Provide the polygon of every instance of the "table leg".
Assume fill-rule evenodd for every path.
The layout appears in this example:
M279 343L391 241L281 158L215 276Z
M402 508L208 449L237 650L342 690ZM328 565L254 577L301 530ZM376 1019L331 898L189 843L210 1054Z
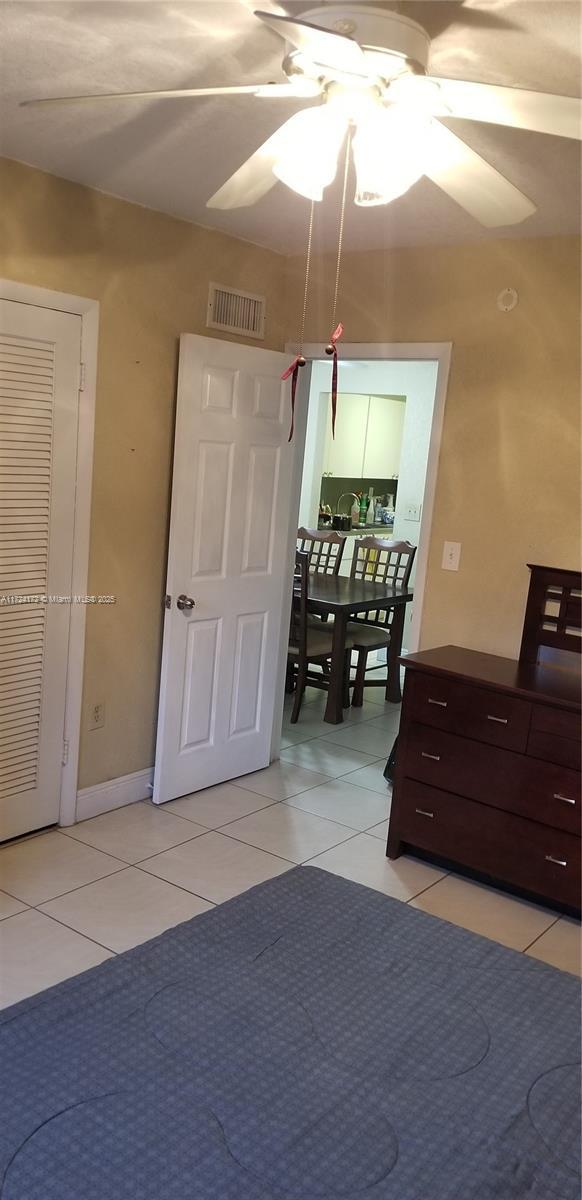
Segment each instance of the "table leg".
M400 684L400 670L398 659L401 653L406 608L404 604L394 607L391 627L390 642L387 658L387 683L385 697L388 702L399 703L402 698Z
M337 610L334 621L331 663L331 670L324 721L333 724L343 723L344 660L347 622L346 613Z

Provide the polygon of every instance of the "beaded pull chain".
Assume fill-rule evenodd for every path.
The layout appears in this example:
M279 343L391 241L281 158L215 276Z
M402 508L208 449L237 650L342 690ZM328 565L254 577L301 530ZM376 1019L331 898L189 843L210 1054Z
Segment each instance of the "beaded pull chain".
M284 381L291 377L291 424L288 441L292 440L294 434L296 394L299 370L301 367L305 366L306 360L303 353L308 295L311 261L312 241L315 205L312 199L311 204L307 247L302 316L299 343L299 352L287 369L281 374L281 379Z
M344 327L341 321L336 324L336 316L342 251L347 190L351 143L351 130L347 135L343 180L343 186L338 235L338 244L334 293L331 324L332 330L329 343L325 348L326 354L333 357L332 372L331 402L332 408L332 437L335 437L335 431L337 404L338 362L337 343L344 331Z

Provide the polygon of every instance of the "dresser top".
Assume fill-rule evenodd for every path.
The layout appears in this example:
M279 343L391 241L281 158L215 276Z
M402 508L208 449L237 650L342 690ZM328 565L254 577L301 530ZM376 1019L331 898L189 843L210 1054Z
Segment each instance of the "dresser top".
M402 657L399 661L408 669L417 669L458 678L502 690L534 700L545 701L570 710L581 711L581 681L579 657L570 670L561 665L533 664L522 662L456 646L449 645L423 651Z

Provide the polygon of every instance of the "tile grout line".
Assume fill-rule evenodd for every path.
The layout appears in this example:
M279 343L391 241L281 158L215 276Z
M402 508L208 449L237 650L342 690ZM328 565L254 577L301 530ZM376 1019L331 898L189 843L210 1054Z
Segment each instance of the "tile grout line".
M100 849L87 842L85 842L71 834L65 834L70 840L97 852L108 856L118 862L123 863L126 868L136 864L123 859L118 855ZM205 827L201 827L202 832L183 839L182 841L177 842L170 846L166 847L168 850L187 843L212 831ZM160 850L144 856L144 859L136 861L145 861L146 858L153 857L166 851ZM196 823L193 821L189 821L190 825ZM189 820L184 818L185 824Z
M128 867L130 864L125 863L121 860L117 859L120 864L119 868L116 869L85 883L80 884L55 896L48 897L33 904L29 902L22 900L18 897L12 897L21 903L26 904L29 909L38 909L41 904L48 903L79 890L80 888L117 874ZM14 914L15 916L20 914Z
M105 950L109 953L116 955L119 953L87 934L81 933L76 929L63 920L43 911L39 906L30 906L29 911L35 911L44 917L65 928L76 934L80 937ZM75 976L68 976L64 978L71 978ZM50 903L50 901L46 901L42 903ZM22 914L14 914L16 916ZM74 890L80 890L79 888ZM70 894L69 892L64 894ZM84 969L90 969L89 967Z
M524 953L528 950L534 945L557 924L558 924L561 919L562 914L558 914L553 921L551 921L550 925L539 934L523 949L522 953Z

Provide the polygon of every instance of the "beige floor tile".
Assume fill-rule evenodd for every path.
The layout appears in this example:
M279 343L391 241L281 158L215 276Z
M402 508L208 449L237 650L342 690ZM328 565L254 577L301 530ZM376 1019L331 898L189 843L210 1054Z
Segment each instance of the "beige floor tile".
M348 842L313 858L307 865L319 867L404 901L409 900L442 878L443 872L405 856L393 861L386 859L385 846L380 839L361 833Z
M41 906L42 911L115 952L121 952L158 935L173 926L187 920L213 907L207 901L150 874L129 866L115 875L91 884Z
M385 844L387 840L389 822L386 820L373 827L366 830L368 834L382 840Z
M501 893L485 885L453 875L449 875L423 896L419 896L413 903L419 909L517 950L524 950L529 944L555 921L555 914L537 905Z
M313 771L304 769L296 764L286 762L279 760L263 770L250 774L245 775L234 781L235 785L276 801L283 800L308 789L319 785L328 781L329 776Z
M25 910L27 906L18 900L4 892L0 892L0 920L10 917Z
M146 801L128 805L79 823L63 832L68 836L118 858L130 865L205 832L203 825L197 826L192 822L187 823L176 815Z
M566 917L562 917L553 925L536 941L525 951L528 955L557 968L578 975L582 974L581 960L582 954L582 936L579 922Z
M391 794L391 787L385 779L383 773L386 765L387 755L386 757L378 760L375 762L360 769L345 775L346 781L351 783L356 786L369 789L380 793L385 796Z
M12 895L30 905L36 905L88 883L122 869L120 861L81 843L56 830L22 842L15 843L0 849L0 880L4 888Z
M0 922L0 1007L5 1007L88 969L110 958L110 952L37 911L30 909Z
M304 729L297 731L296 727L285 726L282 731L279 746L280 750L283 750L306 741L312 740L313 737L320 736L320 729L316 732L306 734Z
M222 832L232 837L298 864L352 836L354 832L346 826L314 815L283 803L244 818L224 827Z
M326 784L291 798L286 803L291 806L330 820L336 821L358 831L368 830L371 825L381 821L388 810L388 798L366 789L356 787L342 779L336 779Z
M324 722L324 730L328 731L334 728L342 728L346 723L357 722L380 718L386 712L400 711L399 706L376 703L365 698L363 706L359 708L349 707L343 710L343 723L338 726L334 726ZM322 721L327 701L327 692L319 692L314 700L307 705L303 702L298 722L298 726L304 720L312 720L319 716ZM284 712L284 721L288 722L291 710L287 708Z
M387 708L383 714L369 722L370 728L383 730L387 730L387 739L393 739L397 734L400 722L401 710L400 706L393 705Z
M395 734L389 733L385 727L378 727L375 721L366 721L358 724L336 727L334 731L323 735L324 740L334 744L338 747L347 748L368 754L377 759L383 757L385 762L392 747Z
M188 796L181 797L164 805L163 810L173 812L208 829L213 829L275 803L271 798L260 796L255 792L243 790L242 781L239 787L229 782L212 787Z
M335 778L366 766L374 761L374 756L367 754L332 743L323 738L318 738L294 746L281 752L281 761L302 766L309 770L317 771L331 778Z
M209 832L203 836L165 852L141 864L140 868L199 895L213 903L221 903L257 884L283 873L291 868L293 864L217 832Z

